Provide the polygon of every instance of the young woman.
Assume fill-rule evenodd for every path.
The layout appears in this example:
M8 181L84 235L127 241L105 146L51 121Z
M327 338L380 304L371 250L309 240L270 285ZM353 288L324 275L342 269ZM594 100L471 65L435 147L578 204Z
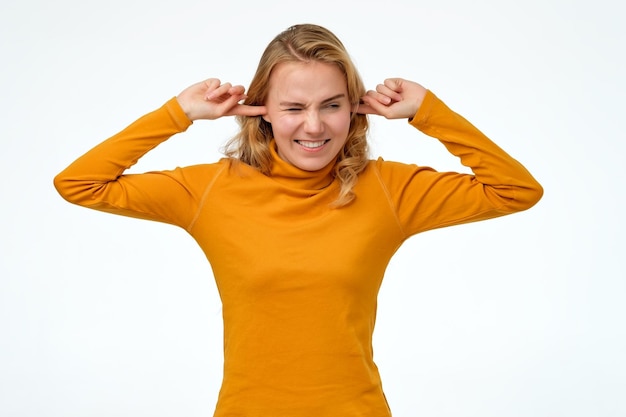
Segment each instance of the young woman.
M342 43L330 31L315 25L296 25L279 34L266 49L246 95L244 88L212 79L194 85L80 157L54 179L57 190L67 201L98 210L181 226L197 241L211 264L223 305L224 333L224 374L215 416L276 417L391 416L371 350L377 295L388 261L408 237L430 229L496 217L530 208L542 197L542 188L526 169L421 85L404 79L389 79L367 92ZM144 174L127 175L123 172L150 150L200 119L236 116L242 130L229 143L227 156L218 162ZM441 141L474 174L440 173L426 167L369 159L367 145L368 114L409 121L407 125Z

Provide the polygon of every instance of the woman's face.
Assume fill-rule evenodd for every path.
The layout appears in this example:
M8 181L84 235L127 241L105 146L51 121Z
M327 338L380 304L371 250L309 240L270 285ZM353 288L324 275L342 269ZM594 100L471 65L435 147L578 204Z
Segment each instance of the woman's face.
M264 119L271 124L279 156L285 161L303 170L310 171L320 170L334 160L346 142L350 126L351 110L345 77L336 65L313 61L283 63L276 66L271 75Z

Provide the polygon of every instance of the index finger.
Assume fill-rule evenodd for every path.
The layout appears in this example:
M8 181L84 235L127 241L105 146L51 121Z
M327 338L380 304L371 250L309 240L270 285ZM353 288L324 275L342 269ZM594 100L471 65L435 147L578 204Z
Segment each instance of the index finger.
M261 116L267 114L266 106L247 105L243 104L237 104L229 111L229 115L242 116Z
M363 102L360 102L356 110L356 113L361 114L366 114L364 115L370 114L374 114L379 115L379 112L377 111L372 107L368 104Z

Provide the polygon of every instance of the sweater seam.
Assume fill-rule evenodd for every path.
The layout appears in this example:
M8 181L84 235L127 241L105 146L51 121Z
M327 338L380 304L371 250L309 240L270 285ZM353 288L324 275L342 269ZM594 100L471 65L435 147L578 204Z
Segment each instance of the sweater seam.
M218 178L226 167L222 166L217 172L212 179L207 185L204 190L193 218L192 219L189 224L185 229L189 233L191 234L191 232L200 215L201 211L204 206L209 194Z
M393 202L390 192L386 185L382 179L378 166L374 165L374 171L378 181L382 188L387 202L390 208L394 218L403 237L403 240L406 240L408 237L405 231L401 221L398 215L397 208Z

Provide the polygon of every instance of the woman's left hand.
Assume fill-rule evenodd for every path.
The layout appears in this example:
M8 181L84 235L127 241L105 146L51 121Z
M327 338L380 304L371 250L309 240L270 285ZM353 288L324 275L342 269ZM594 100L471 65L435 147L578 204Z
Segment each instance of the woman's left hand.
M391 78L385 80L383 84L379 84L376 88L376 91L370 90L362 98L362 102L356 111L361 114L374 114L383 116L388 119L410 119L416 114L426 94L427 89L415 82L399 78Z

